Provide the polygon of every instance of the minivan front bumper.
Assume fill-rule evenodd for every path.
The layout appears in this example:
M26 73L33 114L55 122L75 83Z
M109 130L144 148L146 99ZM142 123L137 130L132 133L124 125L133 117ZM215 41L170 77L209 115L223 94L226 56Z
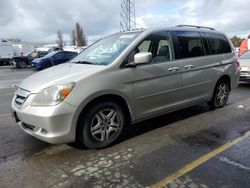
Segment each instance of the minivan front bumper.
M68 103L62 102L58 105L54 106L31 106L27 105L23 108L16 105L13 99L11 107L15 118L20 127L28 134L46 142L53 144L69 143L75 141L75 132L72 128L73 117L76 110L76 108Z

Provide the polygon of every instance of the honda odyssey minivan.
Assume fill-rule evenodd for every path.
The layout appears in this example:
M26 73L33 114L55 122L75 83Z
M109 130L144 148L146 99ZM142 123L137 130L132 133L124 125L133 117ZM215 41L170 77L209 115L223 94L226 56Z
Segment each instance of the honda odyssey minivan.
M13 115L20 126L27 133L44 141L55 144L75 142L81 146L85 146L89 148L103 148L115 143L123 131L129 124L137 122L204 102L214 108L221 108L226 104L231 90L237 87L240 75L239 65L234 48L226 35L211 28L196 26L181 25L176 27L166 28L153 28L142 30L137 30L119 33L106 37L94 43L66 64L59 65L37 73L25 79L17 88L11 106Z

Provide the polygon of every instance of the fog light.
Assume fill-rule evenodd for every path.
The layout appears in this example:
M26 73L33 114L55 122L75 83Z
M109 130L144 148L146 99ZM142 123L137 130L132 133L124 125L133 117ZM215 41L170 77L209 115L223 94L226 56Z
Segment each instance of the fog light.
M47 131L46 130L42 128L41 131L41 133L46 134L47 134Z

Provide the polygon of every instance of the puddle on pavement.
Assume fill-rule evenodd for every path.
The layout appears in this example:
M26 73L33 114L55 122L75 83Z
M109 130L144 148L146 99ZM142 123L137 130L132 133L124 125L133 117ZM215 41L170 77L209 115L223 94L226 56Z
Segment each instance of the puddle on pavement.
M217 131L204 130L206 131L202 131L195 133L197 134L192 135L182 138L181 137L181 141L191 146L196 147L207 147L214 148L219 146L223 144L225 139L226 139L226 135L225 132L216 130Z

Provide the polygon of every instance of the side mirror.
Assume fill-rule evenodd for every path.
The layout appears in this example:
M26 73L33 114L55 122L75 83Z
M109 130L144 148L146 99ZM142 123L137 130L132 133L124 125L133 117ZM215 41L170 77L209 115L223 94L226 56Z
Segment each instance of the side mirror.
M150 63L152 60L152 53L148 52L142 52L135 54L134 59L134 63L137 64L143 64Z

